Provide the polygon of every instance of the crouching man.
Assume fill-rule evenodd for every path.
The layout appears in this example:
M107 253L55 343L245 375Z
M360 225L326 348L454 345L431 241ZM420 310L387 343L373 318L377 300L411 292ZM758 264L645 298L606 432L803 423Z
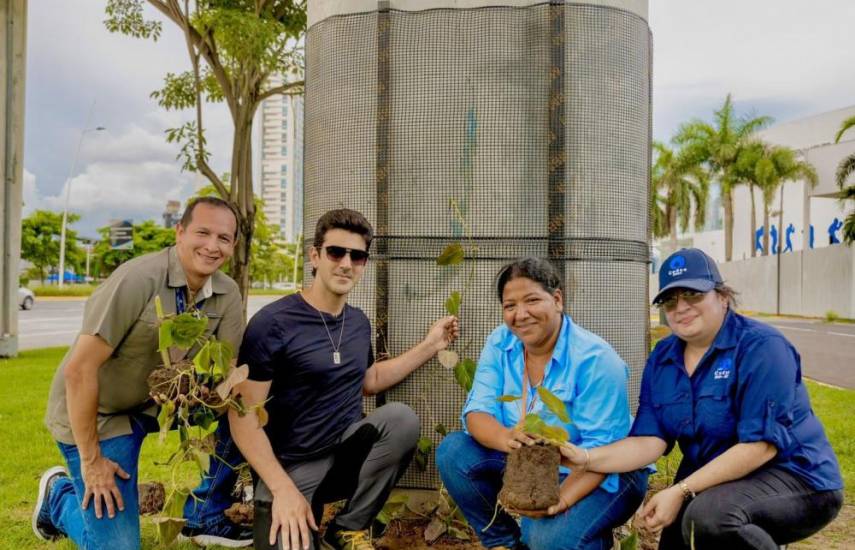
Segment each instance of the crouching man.
M363 215L351 209L327 211L318 221L310 256L315 278L309 288L268 305L251 319L241 346L239 364L249 364L250 378L237 387L247 406L264 402L270 419L263 430L253 413L242 417L230 410L229 419L233 438L256 474L254 541L256 549L311 549L324 548L358 550L373 549L367 530L412 457L419 434L419 420L411 409L400 403L385 404L362 419L362 396L375 394L396 384L457 338L457 319L451 316L440 319L430 329L424 340L397 358L374 362L369 321L362 311L346 304L348 295L364 272L373 230ZM325 503L347 498L347 505L329 525L321 542L315 533Z

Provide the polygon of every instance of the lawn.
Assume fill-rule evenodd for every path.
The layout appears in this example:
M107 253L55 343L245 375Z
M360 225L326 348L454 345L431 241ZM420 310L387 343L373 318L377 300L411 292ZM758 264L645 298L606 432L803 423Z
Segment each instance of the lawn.
M42 422L48 392L53 373L67 348L50 348L24 352L16 359L0 359L0 440L3 444L0 460L0 549L40 549L71 550L74 546L66 541L54 545L40 542L31 534L30 519L41 472L51 466L63 463L59 452ZM855 392L807 382L814 409L823 422L841 463L846 484L847 503L851 505L855 489L855 422ZM166 479L166 469L153 464L165 460L170 446L160 446L155 437L150 437L143 446L141 461L141 480ZM675 473L678 450L660 461L656 484L667 483L666 475ZM143 548L153 548L156 542L151 519L143 518ZM189 470L183 478L191 486L195 480ZM174 547L184 550L196 548L188 543ZM843 525L845 532L841 536L848 537L852 526Z

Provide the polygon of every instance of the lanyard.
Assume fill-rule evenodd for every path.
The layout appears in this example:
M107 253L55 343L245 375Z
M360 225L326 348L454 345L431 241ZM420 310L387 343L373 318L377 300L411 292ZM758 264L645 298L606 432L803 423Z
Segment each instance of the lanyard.
M536 391L532 392L532 398L530 402L526 404L527 398L527 389L530 384L530 378L527 365L527 352L524 348L524 362L522 386L521 407L521 414L520 421L524 421L527 413L533 412L534 406L538 398L538 395ZM545 377L545 371L544 373L544 379ZM531 387L534 390L534 386ZM542 385L543 380L541 382Z
M186 287L175 288L176 314L183 314L188 308L187 304ZM204 299L190 307L197 315L204 303Z

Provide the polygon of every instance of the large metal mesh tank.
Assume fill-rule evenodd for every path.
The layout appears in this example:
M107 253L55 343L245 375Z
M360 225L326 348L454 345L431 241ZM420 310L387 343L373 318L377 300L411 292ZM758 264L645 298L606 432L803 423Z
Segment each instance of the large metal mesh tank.
M304 231L308 248L317 218L330 208L347 207L362 211L377 228L370 265L350 301L368 313L376 330L375 350L397 355L420 340L434 320L444 314L443 303L453 290L463 290L462 337L457 349L476 361L486 336L501 322L501 312L491 284L500 265L525 254L551 258L564 272L567 309L577 322L607 339L631 367L630 398L634 409L647 350L648 174L650 142L651 43L645 0L570 2L419 0L381 2L361 0L310 0L307 57ZM457 430L464 394L450 372L433 361L379 399L409 403L421 416L424 435L438 442L437 423ZM478 248L461 266L441 267L434 261L447 244L460 241ZM411 466L403 485L429 487L439 484L431 465L425 472Z

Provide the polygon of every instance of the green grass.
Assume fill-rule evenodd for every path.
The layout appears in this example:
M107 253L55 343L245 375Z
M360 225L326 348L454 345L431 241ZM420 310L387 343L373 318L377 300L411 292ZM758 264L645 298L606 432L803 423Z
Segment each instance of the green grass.
M37 297L74 297L89 296L98 285L82 284L72 284L70 285L65 285L61 288L57 286L52 285L36 286L31 289Z
M52 377L67 348L49 348L23 352L16 359L0 359L0 484L0 550L22 549L71 550L76 547L67 540L54 544L39 541L32 533L30 522L41 472L52 466L64 464L58 449L43 423L46 402ZM140 461L140 480L145 481L168 479L168 468L154 464L165 461L175 444L176 433L172 433L164 446L159 444L156 435L148 437L143 446ZM155 530L150 518L144 517L142 521L144 549L155 548ZM182 484L192 488L198 478L190 465L178 475ZM187 543L171 547L183 550L197 549L194 545Z
M39 542L31 533L30 520L41 472L51 466L62 464L61 454L43 424L43 419L50 382L66 348L49 348L24 352L16 359L0 359L0 463L0 549L37 549L72 550L73 545L67 541L52 544ZM808 381L808 387L814 409L822 421L840 462L846 485L847 503L851 503L855 490L855 424L851 420L855 415L855 391L834 388ZM154 463L164 461L174 444L174 438L161 447L154 436L150 436L143 445L140 472L141 481L167 479L167 469ZM679 462L679 449L657 462L659 472L650 483L656 487L670 484ZM155 532L150 518L143 518L143 549L155 548ZM180 475L183 485L192 486L197 478L191 468ZM190 550L196 547L184 543L173 548Z
M285 290L256 288L251 288L249 292L250 296L265 296L269 295L274 296L283 296L292 294L296 291L292 289Z

